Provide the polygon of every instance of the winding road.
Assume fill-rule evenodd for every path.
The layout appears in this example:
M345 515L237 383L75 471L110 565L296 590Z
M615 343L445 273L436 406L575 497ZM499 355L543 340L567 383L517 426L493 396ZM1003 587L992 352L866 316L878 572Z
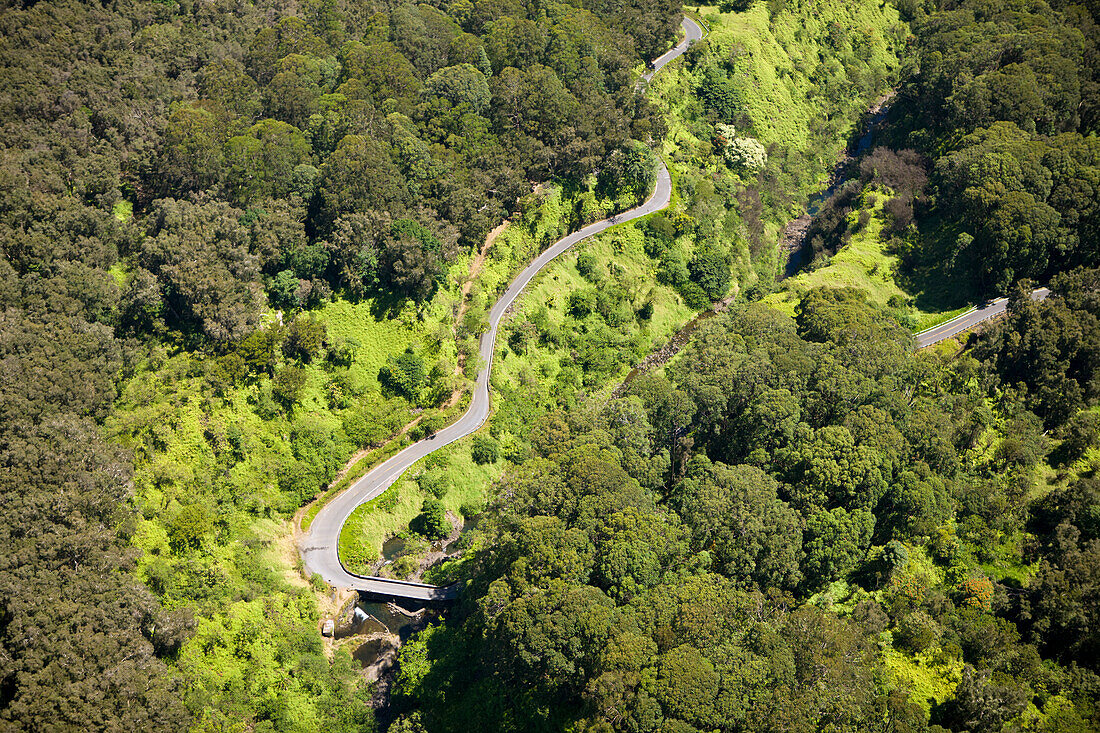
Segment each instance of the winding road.
M486 365L478 374L470 406L466 413L454 423L430 437L413 444L370 471L322 508L299 543L299 547L305 567L331 585L389 597L423 601L453 600L460 592L457 586L443 587L354 574L343 566L338 553L340 531L356 507L382 494L413 464L435 451L474 432L484 424L490 413L489 380L499 325L506 312L534 277L550 262L579 242L618 224L634 220L665 208L671 201L672 185L668 170L660 158L654 193L639 207L587 226L563 238L547 249L519 274L489 313L489 329L480 340L480 354ZM642 76L646 83L665 65L685 52L690 43L703 37L702 27L686 16L682 22L684 40L654 61L650 72Z
M954 336L998 315L1002 314L1007 310L1008 298L998 298L983 305L972 309L944 323L916 334L917 348L922 349ZM1032 292L1031 298L1036 301L1044 300L1051 292L1046 288L1038 288Z

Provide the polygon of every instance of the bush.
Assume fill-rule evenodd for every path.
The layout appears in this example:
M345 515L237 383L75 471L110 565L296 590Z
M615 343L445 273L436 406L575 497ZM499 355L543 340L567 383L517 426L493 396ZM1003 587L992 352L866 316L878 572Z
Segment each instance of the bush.
M464 338L468 336L479 337L489 329L489 324L486 311L481 306L472 306L466 311L460 324L459 332L459 336Z
M663 213L660 212L651 216L643 225L638 225L645 237L644 247L648 257L657 258L665 251L676 236L676 230L673 224Z
M686 305L695 310L701 310L707 308L711 302L708 298L706 292L697 284L690 281L678 289Z
M864 209L858 214L855 231L861 231L866 228L870 221L873 213L868 209Z
M168 529L169 540L177 550L196 547L201 544L202 540L213 529L213 523L205 507L200 504L190 504L181 509L171 522Z
M298 359L304 362L310 362L315 354L323 348L327 333L325 324L312 318L298 318L288 326L282 348L283 352L287 357Z
M298 294L300 280L292 270L283 270L274 277L268 290L269 299L273 307L281 309L294 309L300 306Z
M471 456L475 462L480 465L494 463L499 459L500 447L498 441L488 435L478 435L474 437L471 448Z
M709 301L719 300L727 294L730 288L731 278L731 270L729 260L726 253L712 246L706 246L697 251L689 266L689 271L691 278L703 291Z
M417 479L418 487L425 493L437 499L443 499L450 488L450 481L442 472L435 470L431 470L420 475Z
M404 396L412 402L416 402L427 372L423 359L411 347L403 353L390 359L388 363L381 368L378 377L383 387L392 392Z
M584 251L578 255L576 264L578 271L583 277L591 282L596 282L599 278L599 263L597 257L589 251Z
M698 88L698 95L709 109L713 111L722 121L733 121L743 109L739 92L735 84L723 70L715 66L709 66L703 71L702 80Z
M288 365L280 369L272 383L272 396L289 411L299 400L306 381L306 374L304 370L295 366Z
M421 513L410 522L410 529L426 538L434 540L444 538L451 530L451 524L446 515L445 509L441 501L429 498L424 500Z
M350 367L354 360L359 344L355 339L348 339L347 341L334 343L329 346L327 355L327 359L333 366L345 368Z
M410 432L410 437L414 440L420 440L429 437L445 427L449 421L444 413L437 411L429 411L424 414L420 421Z
M923 652L938 641L942 633L939 624L926 613L919 610L908 613L900 622L895 637L903 647L915 653Z
M416 558L407 555L403 555L394 561L390 569L395 577L401 579L406 579L414 573L418 568L419 564Z
M571 315L577 318L582 318L588 315L595 309L597 293L594 289L584 289L571 292L568 298L568 309Z
M354 404L351 408L341 415L341 423L345 433L353 444L360 448L381 443L391 432L385 422L384 415L384 403L377 399L365 399Z
M1095 444L1100 436L1100 415L1091 411L1082 411L1060 428L1056 436L1062 441L1054 455L1054 459L1058 465L1068 465L1082 458L1089 447Z
M471 501L464 503L460 506L459 511L463 518L468 520L476 517L483 513L485 509L485 503L481 500L471 500Z
M657 281L677 289L681 288L690 281L690 274L683 250L679 247L671 247L661 255L656 274Z

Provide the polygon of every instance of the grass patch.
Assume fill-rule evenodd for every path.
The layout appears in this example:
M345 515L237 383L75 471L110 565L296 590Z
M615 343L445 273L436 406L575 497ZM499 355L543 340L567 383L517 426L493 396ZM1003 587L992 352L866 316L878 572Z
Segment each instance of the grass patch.
M888 672L898 684L909 689L911 693L911 701L921 706L927 715L933 705L941 703L953 697L955 688L961 678L964 665L961 660L948 657L940 652L930 650L913 656L892 648L887 648L883 655L883 662Z
M942 323L968 310L969 306L945 310L934 309L925 311L916 305L927 301L914 299L900 285L897 278L899 263L897 255L887 251L881 235L887 219L883 207L889 196L868 190L860 209L849 214L853 224L858 218L860 211L870 211L871 216L862 229L853 233L850 241L822 265L810 270L801 272L785 281L783 289L765 297L764 302L793 317L796 306L807 291L821 287L843 288L849 287L865 292L869 301L883 308L891 308L912 331L918 332Z
M339 299L326 304L316 312L318 319L325 323L330 338L340 342L357 344L354 362L350 368L352 377L372 391L379 391L378 372L390 356L403 352L407 347L423 338L428 327L417 319L415 306L407 301L402 305L389 308L375 299L352 302L343 299Z
M124 199L116 202L112 208L112 212L116 220L124 223L130 220L133 215L133 202Z

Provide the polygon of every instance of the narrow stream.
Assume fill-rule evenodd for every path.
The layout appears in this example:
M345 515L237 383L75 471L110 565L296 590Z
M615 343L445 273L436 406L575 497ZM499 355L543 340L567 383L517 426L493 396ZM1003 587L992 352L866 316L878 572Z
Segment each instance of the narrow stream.
M789 222L779 241L787 240L795 230L808 227L810 218L816 215L824 204L849 178L849 168L861 155L869 150L872 144L876 130L887 116L893 96L893 91L869 109L870 116L865 123L865 129L851 153L847 153L835 164L828 187L809 198L805 214ZM805 242L799 239L799 247L789 250L788 259L778 280L784 280L794 275L801 269L805 253Z
M355 607L352 623L336 629L335 639L344 639L357 636L366 638L352 650L352 655L364 669L368 670L386 657L394 655L399 645L394 637L402 644L431 621L441 616L439 610L411 600L396 602L369 601L361 599ZM384 542L382 548L382 560L385 565L391 564L408 552L418 553L417 541L395 535ZM431 553L443 553L445 557L451 557L462 552L464 545L461 534L449 542L436 540L426 548ZM471 519L463 529L468 530L475 524Z
M788 223L788 231L802 223L808 226L809 220L848 178L848 170L852 163L870 148L877 128L887 116L893 96L892 92L880 100L868 110L870 116L865 123L865 129L851 154L846 154L834 167L829 186L808 199L806 214ZM718 311L714 307L698 314L669 339L664 347L648 356L637 366L629 372L615 392L616 397L622 395L630 383L638 376L661 366L666 363L685 346L694 332L703 322L717 315ZM805 247L801 246L790 252L783 273L779 279L783 280L797 273L802 262Z
M337 628L335 636L336 640L363 637L362 641L350 648L353 657L365 669L369 669L388 655L392 657L400 646L414 634L421 630L431 621L439 617L440 611L409 601L399 603L361 600L355 607L352 623Z

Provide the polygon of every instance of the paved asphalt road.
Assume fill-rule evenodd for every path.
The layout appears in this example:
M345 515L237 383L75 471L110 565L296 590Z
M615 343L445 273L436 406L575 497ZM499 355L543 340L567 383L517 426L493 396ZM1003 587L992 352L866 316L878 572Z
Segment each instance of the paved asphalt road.
M1007 298L999 298L965 313L951 320L925 331L916 334L918 348L924 348L956 335L1005 312L1007 307ZM1045 299L1051 292L1046 288L1040 288L1033 291L1031 297L1037 301Z
M664 163L660 161L654 193L640 207L588 226L558 241L532 262L515 280L490 311L489 331L481 337L480 354L486 365L478 375L470 407L459 420L432 436L410 446L373 469L322 508L313 521L308 533L299 544L305 567L332 585L390 596L424 601L450 599L457 595L458 589L355 575L345 569L338 556L339 532L355 508L383 493L415 462L448 444L464 437L482 426L491 412L488 385L498 327L502 317L527 285L543 267L581 240L601 232L614 225L641 217L665 208L671 200L671 179ZM683 53L691 42L702 38L702 31L698 24L685 17L681 23L686 37L681 43L654 61L653 70L642 77L647 81L663 66Z

